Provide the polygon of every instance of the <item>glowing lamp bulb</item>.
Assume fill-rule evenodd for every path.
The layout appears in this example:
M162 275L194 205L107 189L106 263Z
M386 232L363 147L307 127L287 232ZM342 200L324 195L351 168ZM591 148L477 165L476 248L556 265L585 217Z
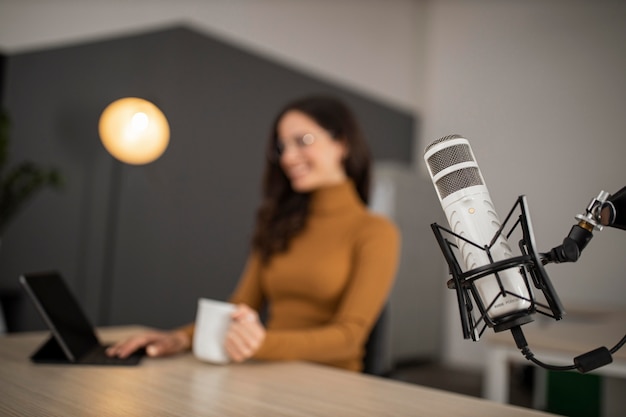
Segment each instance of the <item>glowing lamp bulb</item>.
M160 109L150 102L141 98L129 97L116 100L107 106L100 117L99 126L99 135L104 146L111 155L122 162L134 165L140 165L149 163L160 157L166 149L169 143L170 131L168 121Z

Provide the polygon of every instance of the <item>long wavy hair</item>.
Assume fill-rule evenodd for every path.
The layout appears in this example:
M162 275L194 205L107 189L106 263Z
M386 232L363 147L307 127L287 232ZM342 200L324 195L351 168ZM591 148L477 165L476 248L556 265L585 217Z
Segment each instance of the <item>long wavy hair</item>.
M354 115L348 106L337 98L328 96L309 96L289 103L282 109L274 120L267 146L267 157L262 186L262 201L257 212L256 226L252 240L252 248L258 251L263 262L267 263L274 254L287 250L290 240L300 232L305 226L309 211L310 193L301 193L293 190L289 180L283 171L276 153L278 142L278 125L283 116L290 111L297 111L305 114L327 131L334 140L346 142L348 151L343 163L346 175L354 183L360 198L366 206L369 201L371 166L369 149L361 129Z

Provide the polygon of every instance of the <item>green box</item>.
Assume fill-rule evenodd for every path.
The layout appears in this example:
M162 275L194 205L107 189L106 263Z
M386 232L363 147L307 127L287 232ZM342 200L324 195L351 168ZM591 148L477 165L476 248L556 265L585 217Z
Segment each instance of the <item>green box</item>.
M591 374L583 374L575 372L563 372L549 371L547 375L547 411L553 413L569 417L601 417L602 378L600 376Z

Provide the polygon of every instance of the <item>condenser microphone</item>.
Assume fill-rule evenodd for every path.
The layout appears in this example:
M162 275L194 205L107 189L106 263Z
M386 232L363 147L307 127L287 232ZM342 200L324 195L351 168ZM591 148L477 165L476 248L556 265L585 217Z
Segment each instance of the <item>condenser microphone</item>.
M505 237L500 232L501 224L468 140L459 135L451 135L436 140L425 149L424 156L431 178L452 232L464 239L457 238L457 245L466 271L492 264L512 257L512 251ZM531 305L529 290L518 268L512 267L475 280L475 287L489 317L494 322L506 321L507 317L526 313ZM533 320L529 316L525 322Z

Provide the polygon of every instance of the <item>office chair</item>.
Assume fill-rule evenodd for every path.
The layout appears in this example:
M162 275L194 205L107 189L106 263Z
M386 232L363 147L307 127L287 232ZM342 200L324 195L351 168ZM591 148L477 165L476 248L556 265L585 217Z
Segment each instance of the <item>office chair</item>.
M7 328L5 322L3 311L3 308L1 302L0 303L0 335L1 335L7 332Z
M369 335L365 345L365 354L363 360L363 373L378 376L386 376L390 372L389 349L390 330L389 319L389 308L387 303L383 308L376 322Z

